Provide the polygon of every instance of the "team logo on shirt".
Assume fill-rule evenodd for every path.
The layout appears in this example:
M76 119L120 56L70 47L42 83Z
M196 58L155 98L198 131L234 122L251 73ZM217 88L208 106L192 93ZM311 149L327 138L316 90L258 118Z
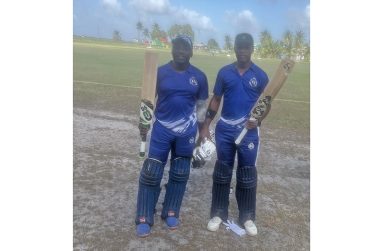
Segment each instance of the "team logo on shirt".
M248 145L248 149L254 149L254 144L252 142Z
M198 84L198 83L197 79L193 76L189 79L189 83L194 86L197 86Z
M257 79L254 77L249 80L249 85L254 88L257 86Z
M192 144L193 144L195 140L194 141L194 137L192 137L189 139L189 143Z

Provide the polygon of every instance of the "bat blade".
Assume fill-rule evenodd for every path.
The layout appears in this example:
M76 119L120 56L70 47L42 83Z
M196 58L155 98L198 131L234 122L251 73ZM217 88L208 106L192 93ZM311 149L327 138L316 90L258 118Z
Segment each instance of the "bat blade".
M281 62L271 80L266 87L261 96L258 100L256 104L252 109L250 116L250 120L255 120L259 121L265 114L269 108L273 99L274 99L286 81L289 74L292 70L294 66L295 62L289 59L285 59L281 61ZM247 132L247 128L245 126L235 141L235 145L239 145Z
M289 73L291 73L293 67L295 62L289 59L285 59L281 61L281 62L269 84L266 87L263 93L264 96L270 96L272 101L278 93L287 79Z
M143 79L141 92L140 113L139 128L141 139L140 149L139 156L144 158L145 154L146 144L146 139L152 120L153 115L154 103L156 91L157 74L158 62L158 54L150 51L146 51L145 53L143 75Z

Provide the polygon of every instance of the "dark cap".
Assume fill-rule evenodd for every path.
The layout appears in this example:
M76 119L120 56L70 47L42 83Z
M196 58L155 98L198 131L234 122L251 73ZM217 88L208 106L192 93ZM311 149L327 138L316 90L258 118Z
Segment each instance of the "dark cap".
M181 42L188 46L192 51L193 47L192 41L190 37L186 35L177 35L173 40L172 38L172 43L173 45L178 42Z
M254 47L254 41L252 36L248 33L241 33L237 35L235 39L235 43L234 46L237 47Z

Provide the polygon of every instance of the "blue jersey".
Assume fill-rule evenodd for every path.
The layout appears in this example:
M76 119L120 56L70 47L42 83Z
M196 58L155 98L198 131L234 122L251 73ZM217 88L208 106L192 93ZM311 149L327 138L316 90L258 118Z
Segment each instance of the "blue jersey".
M251 65L249 69L241 76L236 67L235 63L222 67L218 73L214 89L214 94L217 96L222 96L224 97L221 115L221 120L226 123L235 126L242 124L249 118L250 111L255 104L265 88L269 80L267 75L263 70L253 63Z
M157 87L157 93L158 97L156 107L154 114L157 121L166 128L170 129L173 134L178 135L185 135L192 131L193 127L195 127L197 119L196 114L196 100L206 100L208 97L208 83L206 75L197 68L191 65L183 72L178 72L173 69L172 62L170 62L158 68Z

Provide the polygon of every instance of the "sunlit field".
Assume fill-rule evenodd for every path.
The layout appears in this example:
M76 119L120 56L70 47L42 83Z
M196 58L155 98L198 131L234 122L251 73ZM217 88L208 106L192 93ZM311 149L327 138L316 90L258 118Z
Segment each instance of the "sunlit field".
M143 62L145 50L153 50L159 53L160 64L168 63L171 59L170 49L165 49L147 48L138 45L104 40L95 40L83 38L75 38L73 44L73 74L75 89L86 85L87 90L92 85L122 86L134 89L139 89L142 82ZM306 62L297 62L287 81L274 101L272 106L272 110L269 115L264 124L271 127L286 128L301 130L309 130L310 88L310 64ZM206 73L209 83L209 91L212 92L217 72L223 66L235 61L235 55L221 54L213 56L206 52L194 50L194 54L191 60L192 63ZM270 78L271 78L280 61L276 59L260 59L254 54L253 61L267 72ZM134 91L135 95L140 92Z

